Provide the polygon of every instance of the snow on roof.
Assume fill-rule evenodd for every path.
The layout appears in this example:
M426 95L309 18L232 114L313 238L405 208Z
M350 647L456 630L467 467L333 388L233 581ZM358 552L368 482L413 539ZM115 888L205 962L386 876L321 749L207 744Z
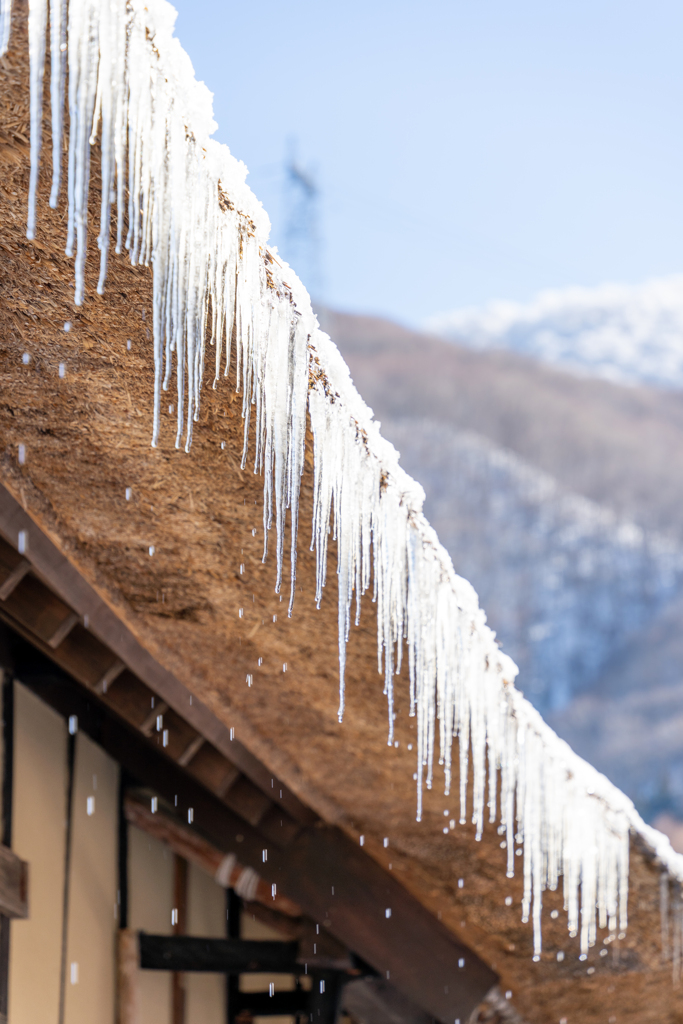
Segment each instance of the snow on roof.
M194 77L190 61L173 35L175 10L164 0L69 0L68 27L61 19L61 0L50 0L50 41L53 151L61 153L61 104L68 70L69 141L67 253L75 254L75 303L83 303L91 142L100 134L102 167L99 292L105 287L112 206L116 206L116 252L127 249L132 263L153 266L155 398L153 445L159 441L161 396L175 374L178 412L176 444L190 448L209 359L216 387L230 363L233 336L245 427L243 460L264 476L264 525L276 524L277 588L281 588L287 508L291 514L291 615L294 596L299 495L308 415L313 435L314 464L313 544L317 553L317 597L322 599L330 521L337 544L340 683L340 718L343 714L345 650L352 614L360 615L361 596L371 588L378 621L378 661L388 703L388 742L392 743L393 691L404 647L408 656L411 713L417 717L417 814L420 819L422 786L433 786L436 749L449 792L453 741L457 738L461 823L470 814L480 836L487 817L505 837L509 876L521 851L524 880L523 920L533 919L535 957L540 956L542 892L557 887L562 876L570 933L579 933L583 955L595 941L598 925L614 934L627 926L629 830L639 832L671 877L683 882L683 863L666 838L644 824L629 799L559 739L513 685L518 669L499 648L471 585L455 574L450 558L422 513L423 491L399 466L398 453L381 435L333 341L319 329L303 284L267 245L269 219L245 183L246 167L209 136L214 129L210 93ZM32 172L27 235L34 237L48 15L48 0L29 0ZM0 41L7 47L11 0L0 0ZM62 186L58 159L53 168L51 203L55 207ZM473 807L466 808L468 772L473 776ZM254 451L247 449L251 417L256 431Z

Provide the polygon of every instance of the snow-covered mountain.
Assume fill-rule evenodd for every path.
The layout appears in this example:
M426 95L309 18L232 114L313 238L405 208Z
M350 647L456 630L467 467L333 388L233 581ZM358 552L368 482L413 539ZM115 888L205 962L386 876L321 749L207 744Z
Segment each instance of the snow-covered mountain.
M431 317L426 326L431 333L477 348L493 348L513 350L580 373L587 373L623 383L642 383L662 387L683 387L683 273L652 280L634 286L607 284L595 288L577 287L543 291L528 304L497 301L480 308L467 308Z

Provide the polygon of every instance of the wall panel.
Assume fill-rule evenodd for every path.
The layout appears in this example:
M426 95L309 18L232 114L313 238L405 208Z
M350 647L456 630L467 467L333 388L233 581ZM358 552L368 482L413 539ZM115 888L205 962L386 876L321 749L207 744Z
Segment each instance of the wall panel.
M188 874L187 934L224 939L226 935L226 892L207 874L190 864ZM226 986L224 976L216 974L188 973L185 977L186 1003L186 1024L225 1024L226 1014Z
M166 846L133 826L129 826L128 886L129 890L128 923L130 928L157 934L172 934L171 917L173 894L173 854ZM140 1024L171 1024L171 974L164 971L141 971L139 979Z
M15 725L13 793L13 850L29 863L29 919L12 921L10 937L9 1024L58 1024L65 844L66 780L66 725L61 717L27 689L15 682Z
M118 793L119 767L105 752L82 733L77 733L72 812L72 844L68 925L65 1024L114 1024L115 1008L115 974L118 872L117 866Z

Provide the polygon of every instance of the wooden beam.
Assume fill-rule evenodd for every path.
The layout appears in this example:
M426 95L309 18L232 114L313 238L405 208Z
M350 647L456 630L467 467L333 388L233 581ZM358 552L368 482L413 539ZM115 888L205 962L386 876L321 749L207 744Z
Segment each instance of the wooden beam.
M173 930L173 937L176 941L185 937L187 918L188 876L188 862L184 857L174 854L174 861ZM172 1024L185 1024L186 1010L186 992L183 968L174 968L172 978ZM142 964L142 948L141 950L141 966Z
M342 1005L353 1020L361 1022L370 1021L374 1024L433 1024L433 1018L423 1010L409 1001L389 981L376 977L364 977L352 981L344 987ZM490 1023L494 1024L495 1018ZM498 1018L498 1024L502 1023Z
M226 974L239 974L253 972L263 972L297 974L304 974L304 964L298 962L298 944L294 942L262 941L221 938L206 938L183 935L154 935L139 932L140 965L142 969L168 970L176 972L210 972Z
M126 667L120 659L117 659L104 673L96 684L95 691L99 694L106 694L109 688L115 680L119 677Z
M29 917L28 896L28 863L22 860L10 849L4 845L0 845L0 913L8 918L23 919Z
M117 934L117 1024L142 1024L139 1013L139 990L138 981L140 956L137 932L125 928L119 930Z
M124 813L127 821L166 845L176 854L212 876L218 883L227 888L237 886L246 868L234 857L228 857L194 830L180 824L162 809L152 812L150 805L137 798L127 795L124 801ZM301 916L301 908L276 890L273 894L271 885L259 878L256 886L255 899L270 906L279 913L295 918Z
M338 1018L338 1011L343 990L349 978L337 972L326 970L312 973L312 984L308 1003L309 1018L320 1024L335 1024Z
M164 713L168 710L168 705L162 700L155 704L154 708L151 710L140 726L140 731L146 736L150 736L154 731L159 716L163 717Z
M179 765L182 767L187 767L199 750L205 741L203 736L199 733L189 744L181 755L177 760Z
M271 996L266 992L248 993L236 992L234 997L235 1001L235 1015L238 1016L241 1012L246 1011L253 1017L278 1016L295 1017L299 1014L303 1013L309 1016L309 993L301 989L293 991L276 993Z
M80 617L77 613L72 611L62 621L47 640L49 647L53 649L57 649L65 639L76 624L80 621Z
M31 563L26 559L22 559L10 572L0 586L0 600L5 601L11 594L25 576L31 569Z

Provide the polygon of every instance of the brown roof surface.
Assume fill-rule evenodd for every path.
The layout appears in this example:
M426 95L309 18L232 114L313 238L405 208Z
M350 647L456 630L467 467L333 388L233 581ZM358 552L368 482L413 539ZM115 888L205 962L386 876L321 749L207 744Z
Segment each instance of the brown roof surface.
M64 254L65 207L50 211L44 159L36 242L24 238L28 173L28 88L24 33L15 31L12 50L0 64L1 105L0 266L1 480L144 645L222 720L235 728L244 744L326 820L340 824L352 836L365 833L371 854L501 975L501 989L512 991L514 1005L531 1022L671 1022L683 1020L681 992L672 986L670 965L661 965L658 872L636 848L632 852L629 932L601 958L598 946L580 963L578 941L568 938L560 893L547 893L542 963L532 963L532 926L520 924L521 878L505 879L505 854L493 825L478 844L469 825L443 835L444 815L458 818L455 797L444 797L439 780L425 799L424 821L415 822L413 722L408 716L406 678L397 687L396 749L387 749L386 705L377 669L376 626L372 603L365 601L360 628L352 628L347 669L347 712L343 726L337 723L337 601L334 563L320 611L314 604L315 564L308 547L312 486L310 447L303 486L296 604L292 620L274 590L273 555L263 565L262 480L249 469L241 472L242 419L231 381L215 391L205 388L191 455L174 449L174 417L168 415L159 449L150 448L152 412L151 270L131 268L124 257L112 256L106 295L96 297L97 251L92 227L85 305L76 310L72 303L73 264ZM97 222L97 160L93 159L91 226ZM25 445L26 464L18 463L18 445Z

